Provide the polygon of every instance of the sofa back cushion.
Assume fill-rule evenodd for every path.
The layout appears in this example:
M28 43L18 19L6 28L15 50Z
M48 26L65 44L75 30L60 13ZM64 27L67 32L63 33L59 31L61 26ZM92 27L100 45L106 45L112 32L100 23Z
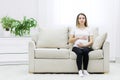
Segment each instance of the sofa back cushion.
M96 28L92 28L93 36L93 42L98 35L99 35L99 31L97 27Z
M36 43L37 48L46 48L44 47L49 48L67 48L68 46L67 47L68 43L67 45L68 41L68 27L40 27L40 30L38 36L37 45Z
M97 36L94 41L92 47L94 50L101 49L107 37L107 33L103 33L103 34Z

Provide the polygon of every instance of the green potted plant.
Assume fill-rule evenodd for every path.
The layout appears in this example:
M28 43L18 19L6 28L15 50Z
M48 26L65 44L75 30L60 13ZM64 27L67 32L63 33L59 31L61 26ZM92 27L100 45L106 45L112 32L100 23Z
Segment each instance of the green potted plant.
M15 20L7 16L6 16L2 18L1 17L1 21L3 29L6 29L4 30L8 31L12 28L11 27L12 24Z
M12 23L12 28L11 26L12 30L11 32L17 36L22 36L30 34L30 29L37 26L37 21L35 19L31 18L27 19L25 16L24 19L21 21L16 20L16 21Z
M1 20L2 25L4 29L9 29L12 34L15 34L15 36L20 36L29 35L30 33L30 29L37 26L37 21L33 18L29 18L28 20L25 16L24 19L20 21L21 20L16 20L6 16L7 17L3 17Z

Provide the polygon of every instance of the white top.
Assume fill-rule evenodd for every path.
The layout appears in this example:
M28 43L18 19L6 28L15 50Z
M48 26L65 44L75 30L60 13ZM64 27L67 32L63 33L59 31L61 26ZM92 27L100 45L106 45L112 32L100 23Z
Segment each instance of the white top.
M81 29L77 27L73 27L70 34L74 35L75 37L82 38L84 37L86 39L80 39L76 40L73 46L76 47L78 47L77 44L82 43L83 44L87 44L89 40L89 36L92 36L93 34L92 30L88 27L84 28L86 29Z

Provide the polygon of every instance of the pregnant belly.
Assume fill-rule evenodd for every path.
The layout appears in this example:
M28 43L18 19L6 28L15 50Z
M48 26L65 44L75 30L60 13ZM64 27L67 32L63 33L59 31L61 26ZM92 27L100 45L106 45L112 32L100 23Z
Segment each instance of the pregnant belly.
M77 40L76 42L75 40L74 46L79 47L77 45L81 43L84 45L85 45L89 42L86 40Z

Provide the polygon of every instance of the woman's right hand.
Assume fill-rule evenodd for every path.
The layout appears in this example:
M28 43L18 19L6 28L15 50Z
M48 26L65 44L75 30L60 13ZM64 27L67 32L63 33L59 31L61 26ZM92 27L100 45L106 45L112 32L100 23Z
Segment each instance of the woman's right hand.
M77 37L74 39L77 40L81 38Z

